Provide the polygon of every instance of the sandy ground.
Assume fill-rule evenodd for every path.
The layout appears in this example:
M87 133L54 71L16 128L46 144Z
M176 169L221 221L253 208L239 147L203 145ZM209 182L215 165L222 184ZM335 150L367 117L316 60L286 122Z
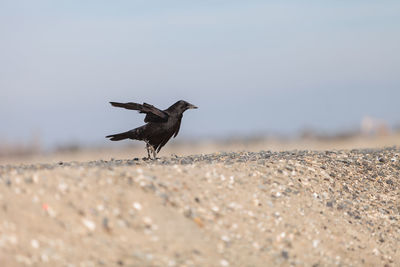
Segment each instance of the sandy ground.
M278 152L265 151L259 144L243 144L236 153L237 147L194 147L173 146L156 161L146 161L132 157L134 153L144 156L144 151L137 149L83 152L74 154L51 155L33 159L22 159L26 164L10 161L0 166L0 266L334 266L400 266L400 152L399 148L352 150L337 150L327 145L314 151L284 151L294 147L289 144ZM209 148L213 153L205 154ZM297 144L298 149L304 144Z
M201 140L195 143L173 139L164 147L158 155L164 157L168 157L176 155L183 156L198 154L208 154L218 152L223 152L246 151L257 152L261 150L270 151L312 150L318 151L331 150L346 150L368 148L380 148L396 146L400 146L400 132L385 136L356 136L348 138L324 139L298 139L288 140L280 139L240 140L242 139L227 141L213 141ZM53 163L73 161L86 161L137 158L141 158L147 156L144 143L139 141L134 141L128 140L120 142L109 142L107 139L105 144L111 144L116 146L100 149L86 149L75 151L68 151L34 155L22 157L0 157L0 165L13 164L49 163Z

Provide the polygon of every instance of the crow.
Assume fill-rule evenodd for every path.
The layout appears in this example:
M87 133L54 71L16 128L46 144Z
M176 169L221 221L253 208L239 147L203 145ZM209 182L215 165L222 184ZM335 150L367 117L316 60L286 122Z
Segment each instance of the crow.
M151 151L155 160L157 154L165 144L169 141L172 136L177 137L184 111L191 109L197 109L197 107L185 101L181 100L164 110L161 110L147 103L140 104L131 102L126 103L110 102L111 105L115 107L119 107L131 110L136 110L140 113L145 113L146 115L144 119L145 125L125 132L106 136L106 138L110 138L111 141L118 141L126 139L141 140L145 142L148 155L148 159L152 159L150 153Z

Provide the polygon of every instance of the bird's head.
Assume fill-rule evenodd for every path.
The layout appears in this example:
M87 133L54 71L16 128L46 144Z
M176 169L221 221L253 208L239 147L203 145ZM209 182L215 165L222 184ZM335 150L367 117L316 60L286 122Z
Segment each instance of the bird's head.
M170 108L174 108L173 109L183 113L185 111L189 109L197 109L198 107L183 100L180 100L171 106Z

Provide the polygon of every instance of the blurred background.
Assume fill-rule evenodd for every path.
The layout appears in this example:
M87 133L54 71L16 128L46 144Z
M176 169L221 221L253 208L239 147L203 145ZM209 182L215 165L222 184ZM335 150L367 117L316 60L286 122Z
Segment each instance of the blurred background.
M240 144L235 148L267 149L375 147L400 144L400 104L400 1L347 1L242 1L227 0L211 1L46 1L0 0L0 7L0 122L0 157L5 161L11 157L85 149L118 149L125 146L140 147L139 157L145 155L144 145L139 142L111 142L103 137L142 125L144 116L135 112L111 107L109 101L149 103L165 109L180 98L199 106L198 110L186 111L178 138L164 148L164 155L175 152L180 143L197 144L198 150L194 149L186 153L203 152L204 142L213 142L219 145ZM338 141L346 140L346 145L338 145ZM335 145L325 145L328 141Z

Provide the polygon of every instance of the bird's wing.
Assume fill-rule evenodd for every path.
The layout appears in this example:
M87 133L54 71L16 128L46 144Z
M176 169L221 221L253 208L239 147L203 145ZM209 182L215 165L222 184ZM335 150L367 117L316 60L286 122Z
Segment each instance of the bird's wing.
M141 113L145 113L146 115L145 119L143 120L146 122L156 122L167 121L168 119L168 114L165 112L157 108L152 105L145 103L141 104L130 102L126 103L110 102L111 106L119 107L131 110L138 110L140 114Z
M164 138L158 145L156 148L157 154L165 144L169 141L173 134L174 133L171 133L166 136Z
M178 119L176 123L174 124L172 129L170 130L172 131L167 131L160 143L155 147L157 152L158 153L165 144L170 140L172 136L176 137L179 131L181 122L183 115L181 114Z
M181 123L182 115L181 115L180 119L178 121L177 125L175 126L174 133L173 137L175 138L178 134L179 132Z

